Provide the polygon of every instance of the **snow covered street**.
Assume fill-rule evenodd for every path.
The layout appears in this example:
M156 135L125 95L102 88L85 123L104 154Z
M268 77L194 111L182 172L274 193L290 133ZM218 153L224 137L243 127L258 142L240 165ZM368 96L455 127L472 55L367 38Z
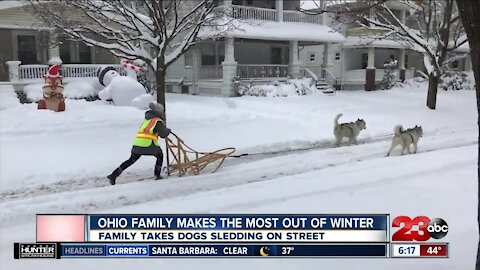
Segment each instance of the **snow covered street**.
M237 148L237 153L254 153L314 147L310 150L229 159L218 173L153 181L153 159L143 158L118 178L116 186L110 186L104 177L128 157L132 141L144 112L135 108L110 106L103 103L67 100L68 109L63 114L36 110L35 104L17 106L0 111L0 205L1 269L22 269L33 266L33 261L13 261L12 242L35 240L35 213L332 213L388 213L393 216L401 215L441 217L449 223L450 231L445 240L451 243L451 259L439 260L262 260L238 260L233 269L255 268L308 269L323 267L331 269L469 269L473 267L477 237L475 212L476 204L476 164L477 136L475 95L473 91L439 91L437 111L430 111L424 106L426 90L424 86L371 92L340 92L335 96L317 95L283 98L220 98L180 95L167 95L168 125L192 147L203 151L232 146ZM424 135L419 141L419 154L400 156L398 148L391 157L385 158L396 123L406 126L423 125ZM340 122L354 121L358 118L366 119L367 127L359 136L360 144L355 146L330 147L333 141L333 118L342 111ZM125 269L137 267L136 260L65 260L34 263L38 269L63 269L69 267L103 267ZM192 268L225 269L229 260L172 260L142 260L141 269L155 268L181 269Z

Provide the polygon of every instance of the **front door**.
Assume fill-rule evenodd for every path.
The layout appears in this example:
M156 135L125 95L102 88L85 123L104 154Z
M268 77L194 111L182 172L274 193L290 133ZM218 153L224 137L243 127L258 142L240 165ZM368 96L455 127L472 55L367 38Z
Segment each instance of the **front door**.
M38 64L37 52L36 41L36 37L33 35L17 35L18 56L18 60L22 62L22 64Z
M272 47L271 50L271 63L274 64L282 64L282 52L281 48L276 47Z

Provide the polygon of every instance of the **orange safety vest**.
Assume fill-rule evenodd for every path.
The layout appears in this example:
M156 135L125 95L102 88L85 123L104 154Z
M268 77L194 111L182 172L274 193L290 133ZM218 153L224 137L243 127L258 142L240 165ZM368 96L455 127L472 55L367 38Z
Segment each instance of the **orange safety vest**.
M159 121L163 122L160 118L156 117L153 118L149 120L144 120L144 121L140 127L135 140L133 144L134 146L145 147L149 147L150 145L153 140L154 144L158 146L158 134L154 133L153 131L155 127L158 122Z

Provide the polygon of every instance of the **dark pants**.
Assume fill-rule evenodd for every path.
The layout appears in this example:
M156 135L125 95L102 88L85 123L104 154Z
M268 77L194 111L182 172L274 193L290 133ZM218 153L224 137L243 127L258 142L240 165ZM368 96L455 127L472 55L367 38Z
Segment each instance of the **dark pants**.
M136 162L142 155L134 153L131 153L131 154L130 158L122 163L112 174L115 178L119 176L122 172ZM156 161L154 169L154 175L156 176L160 176L163 162L163 154L160 150L159 154L155 155L156 159Z

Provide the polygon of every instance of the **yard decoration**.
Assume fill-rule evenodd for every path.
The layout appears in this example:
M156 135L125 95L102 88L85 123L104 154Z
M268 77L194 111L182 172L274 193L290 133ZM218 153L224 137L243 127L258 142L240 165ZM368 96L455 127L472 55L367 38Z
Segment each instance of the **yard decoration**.
M45 83L42 87L43 93L43 98L38 102L37 109L47 109L52 110L58 112L65 111L65 100L63 95L64 87L62 83L61 76L59 73L60 65L56 64L51 66L48 70L47 74L45 76Z
M231 147L218 150L211 152L200 152L193 149L186 145L184 141L172 132L166 139L167 159L167 175L177 172L180 177L189 174L198 175L205 167L219 160L219 163L212 172L213 173L217 171L223 163L225 159L235 152L235 148ZM170 156L174 157L171 164L170 162Z
M110 66L100 67L98 71L97 71L99 83L106 87L98 93L99 99L112 101L115 106L132 106L141 109L148 109L148 105L155 101L152 95L147 93L143 85L137 81L136 71L141 71L142 69L132 64L123 58L121 63L126 72L127 76L122 76L114 67Z

